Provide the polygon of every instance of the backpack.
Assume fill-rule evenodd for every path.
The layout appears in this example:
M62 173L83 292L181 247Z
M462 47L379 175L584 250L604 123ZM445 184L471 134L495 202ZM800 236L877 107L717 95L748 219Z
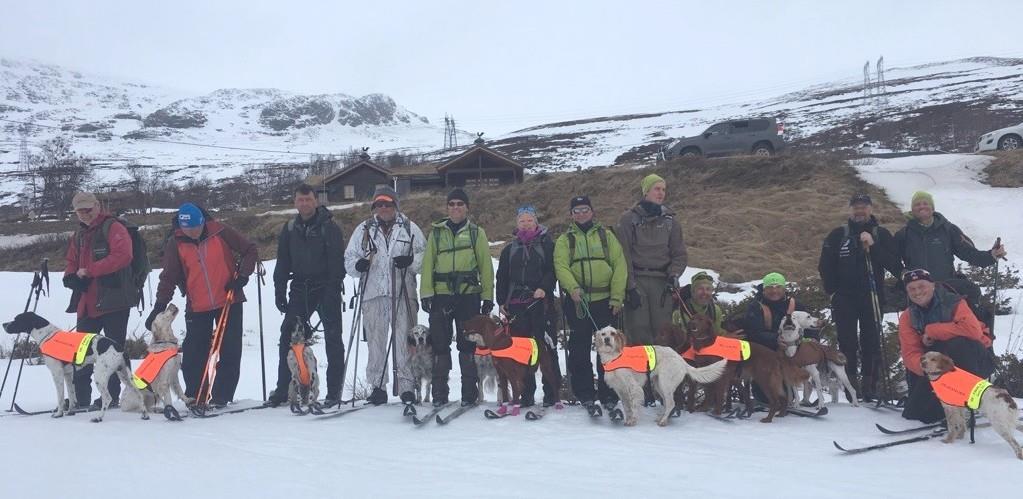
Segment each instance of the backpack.
M103 241L109 241L110 228L115 221L124 226L130 236L133 256L130 264L132 280L132 285L138 290L139 302L144 307L142 290L152 269L148 256L148 250L147 245L137 225L131 223L120 217L108 217L101 226L100 233ZM79 248L84 234L79 231Z
M597 259L603 260L610 267L612 266L610 261L609 250L607 235L607 229L603 226L598 226L597 228L598 234L601 244L603 256L600 258L589 256L577 260L575 256L576 250L576 238L574 232L569 231L566 235L568 239L569 249L569 267L577 261L587 261Z
M990 308L983 306L980 302L980 291L976 284L964 278L959 278L941 282L939 285L958 296L965 301L973 314L984 326L984 334L993 341L995 338L992 328L994 321L994 317Z

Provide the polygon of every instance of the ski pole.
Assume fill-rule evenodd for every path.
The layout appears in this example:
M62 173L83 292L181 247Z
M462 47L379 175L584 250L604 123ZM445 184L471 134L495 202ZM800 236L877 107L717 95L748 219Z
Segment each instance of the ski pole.
M49 285L48 258L44 258L42 262L40 271L34 274L33 280L35 301L32 307L32 311L35 312L38 305L40 295L44 294L48 297L50 292ZM22 355L18 372L13 389L11 405L8 412L13 411L16 402L16 398L25 361L27 355ZM26 302L26 311L27 313L28 302ZM29 298L31 301L32 295L30 292ZM11 357L13 360L13 347ZM28 339L28 335L26 335L26 343ZM43 289L45 283L45 294Z
M992 317L990 331L992 338L995 336L995 325L998 308L998 289L1000 273L999 270L999 259L1006 259L1003 257L995 259L995 265L994 270L991 311ZM997 249L1001 247L1001 238L997 237L994 245L993 250Z
M0 383L0 398L2 396L14 358L14 353L17 348L21 336L19 333L15 338L8 361L2 383ZM41 278L39 273L37 270L34 274L27 300L23 312L28 312L32 297L37 287L41 285ZM13 411L13 404L11 409Z
M870 256L869 246L864 246L864 255L870 288L871 294L872 309L878 336L878 347L881 364L882 385L885 392L886 397L893 401L894 395L889 377L887 357L885 350L884 334L881 311L878 296L877 285ZM876 407L883 405L884 399L878 396Z
M256 272L257 278L257 301L260 351L260 355L261 377L263 401L266 402L267 398L264 340L263 318L262 299L262 287L264 284L265 269L261 261L257 261L257 268Z
M348 347L342 367L341 380L340 379L342 394L344 385L353 348L359 347L355 341L356 332L361 326L362 298L368 282L367 274L362 272L358 292L352 298L353 303L351 307L353 311L353 318L349 338ZM352 402L354 403L355 395L355 382L353 378ZM340 407L342 397L341 393L339 393L338 399Z

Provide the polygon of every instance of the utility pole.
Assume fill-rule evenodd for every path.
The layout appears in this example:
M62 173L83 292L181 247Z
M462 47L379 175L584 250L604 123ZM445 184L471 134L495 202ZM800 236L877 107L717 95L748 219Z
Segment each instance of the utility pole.
M863 75L864 79L863 84L863 97L865 103L869 103L871 92L870 66L869 60L863 65Z

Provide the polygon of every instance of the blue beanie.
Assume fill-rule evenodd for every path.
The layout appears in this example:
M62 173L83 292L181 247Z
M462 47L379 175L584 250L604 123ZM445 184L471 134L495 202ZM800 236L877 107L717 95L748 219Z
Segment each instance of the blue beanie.
M535 218L537 217L536 209L533 205L529 204L521 205L517 210L517 216L524 214L522 213L527 213L531 215Z
M196 228L202 226L205 221L201 209L194 204L190 203L185 203L178 209L177 219L179 227L184 228Z

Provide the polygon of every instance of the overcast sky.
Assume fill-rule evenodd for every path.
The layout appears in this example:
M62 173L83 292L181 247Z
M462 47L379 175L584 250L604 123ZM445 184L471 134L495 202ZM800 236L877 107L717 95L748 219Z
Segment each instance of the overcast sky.
M437 124L450 112L464 129L496 134L532 124L611 114L691 108L775 95L829 80L862 77L862 64L883 54L889 67L981 55L1022 56L1019 0L753 1L506 1L398 1L327 2L224 0L156 2L0 0L0 56L37 59L86 71L202 93L225 87L275 87L303 93L384 93Z

